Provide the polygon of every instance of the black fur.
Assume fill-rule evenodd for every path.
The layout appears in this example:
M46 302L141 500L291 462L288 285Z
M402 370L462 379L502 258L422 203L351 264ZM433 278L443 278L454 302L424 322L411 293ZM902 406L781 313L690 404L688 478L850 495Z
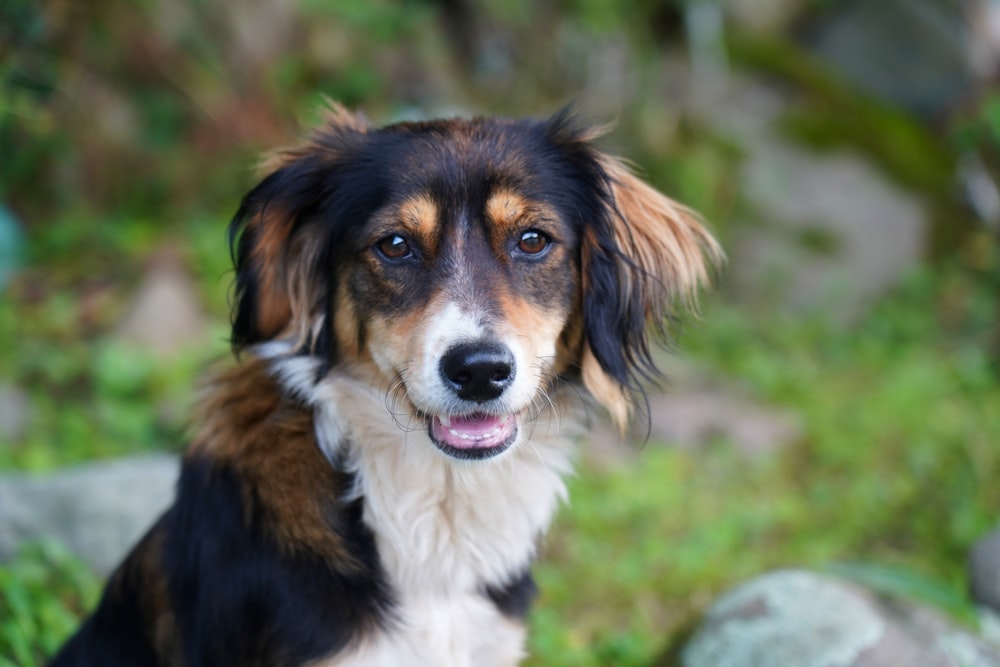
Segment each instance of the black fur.
M343 507L339 516L330 516L330 529L338 534L355 562L345 563L314 553L290 553L270 537L263 524L261 510L236 473L211 461L195 459L185 462L178 487L178 499L151 534L163 537L160 541L148 537L116 573L96 612L51 663L53 667L170 667L180 663L186 667L296 665L331 654L390 620L392 604L378 561L372 534L362 525L360 500ZM157 658L149 632L154 626L142 597L150 595L149 582L138 570L145 549L161 547L154 560L162 563L162 575L169 591L168 605L176 624L177 636L170 637L176 663Z
M167 540L165 566L175 608L186 612L179 616L186 666L199 667L227 664L252 665L298 665L331 653L383 622L391 605L370 531L362 525L360 500L343 507L340 516L330 516L330 529L337 532L347 550L357 561L359 568L311 553L287 553L267 535L251 492L249 502L236 474L209 461L194 460L186 463L178 488L178 502L167 516L168 536L172 533L185 536L183 540Z
M143 599L149 594L142 574L134 558L125 562L116 572L112 581L104 593L97 609L50 663L51 667L137 667L142 664L154 667L160 664L153 645L153 639L149 634L149 616ZM150 543L150 537L160 529L157 525L140 545L137 551Z
M500 611L508 617L521 619L526 616L539 592L530 570L526 570L519 577L515 577L509 584L503 587L487 587L486 592L487 596L491 599Z

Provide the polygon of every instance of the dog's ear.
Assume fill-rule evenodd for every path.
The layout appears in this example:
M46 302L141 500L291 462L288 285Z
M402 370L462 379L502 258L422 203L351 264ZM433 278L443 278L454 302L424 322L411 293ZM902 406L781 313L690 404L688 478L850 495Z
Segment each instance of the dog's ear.
M583 275L583 310L585 343L581 361L582 381L596 399L607 408L618 427L624 429L642 380L657 376L650 348L649 333L663 335L675 308L696 306L698 288L707 283L713 268L723 259L721 249L692 211L666 197L638 178L616 159L598 153L597 160L603 173L605 216L584 230L581 239L581 267Z
M229 228L230 247L235 270L231 342L236 350L283 335L296 334L301 340L307 337L312 315L324 297L315 279L324 250L322 215L336 191L338 167L367 131L365 120L331 103L324 122L301 146L277 152L265 159L262 165L268 175L246 195Z

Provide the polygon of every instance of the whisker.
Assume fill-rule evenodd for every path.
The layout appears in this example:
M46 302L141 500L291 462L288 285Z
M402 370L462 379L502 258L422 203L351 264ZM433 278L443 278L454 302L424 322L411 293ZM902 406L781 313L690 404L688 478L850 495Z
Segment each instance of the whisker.
M395 426L404 433L415 432L420 429L412 425L412 421L415 415L413 409L404 409L400 407L406 405L409 401L407 396L405 379L406 369L399 369L387 385L383 400L386 409L392 418Z

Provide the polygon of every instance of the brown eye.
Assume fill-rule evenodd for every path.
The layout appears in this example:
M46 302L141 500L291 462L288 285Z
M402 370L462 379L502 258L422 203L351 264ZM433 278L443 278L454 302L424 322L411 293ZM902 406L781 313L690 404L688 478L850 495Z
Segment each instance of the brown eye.
M542 252L549 246L550 238L545 234L536 230L528 230L522 234L517 246L518 250L527 255L537 255Z
M412 251L407 241L401 236L397 234L392 234L379 241L376 246L379 252L386 258L392 260L397 260L406 258L412 256Z

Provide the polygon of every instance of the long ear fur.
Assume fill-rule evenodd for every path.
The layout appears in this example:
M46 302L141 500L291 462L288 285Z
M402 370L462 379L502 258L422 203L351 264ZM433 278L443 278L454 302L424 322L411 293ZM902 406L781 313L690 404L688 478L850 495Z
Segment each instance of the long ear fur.
M320 334L310 329L316 324L315 312L326 296L316 276L327 246L322 237L326 231L320 221L336 189L336 167L367 130L364 120L331 103L324 123L300 146L275 153L262 163L269 174L245 196L229 227L230 245L235 271L231 342L236 350L281 336L294 335L301 345Z
M669 199L635 176L617 159L602 155L598 159L606 178L608 217L602 222L611 228L583 234L581 262L584 275L584 325L586 341L581 361L582 378L586 387L609 411L615 422L623 430L633 406L633 396L641 390L641 381L658 375L650 351L649 332L664 335L666 324L676 306L695 308L698 288L709 282L712 267L722 261L722 250L692 211Z

